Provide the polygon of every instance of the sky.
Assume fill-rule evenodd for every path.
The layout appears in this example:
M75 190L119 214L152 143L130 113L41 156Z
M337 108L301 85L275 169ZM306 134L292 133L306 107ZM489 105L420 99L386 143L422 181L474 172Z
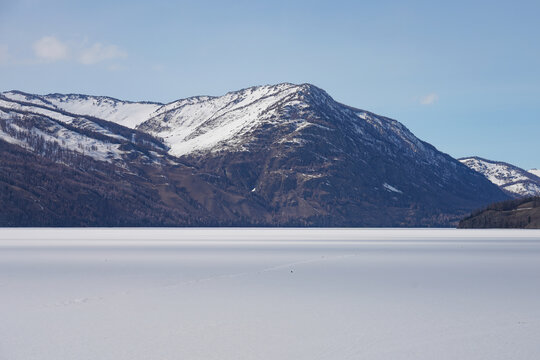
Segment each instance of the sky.
M540 1L339 1L300 0L246 1L123 1L0 0L0 91L19 90L31 93L75 93L110 96L121 99L165 102L196 95L220 95L250 86L285 82L313 84L325 90L337 101L395 119L403 123L417 136L456 158L473 155L510 163L528 169L540 166Z

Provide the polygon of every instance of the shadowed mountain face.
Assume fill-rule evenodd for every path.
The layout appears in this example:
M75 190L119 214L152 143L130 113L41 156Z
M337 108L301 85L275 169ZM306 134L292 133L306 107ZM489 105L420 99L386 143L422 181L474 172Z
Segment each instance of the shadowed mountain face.
M56 95L39 96L14 92L4 93L0 100L0 118L3 122L1 138L38 157L44 154L43 147L28 145L28 139L41 136L65 151L100 164L121 174L140 173L143 180L128 180L153 194L152 201L171 212L166 220L153 218L154 210L148 209L144 224L161 225L374 226L450 226L473 209L508 197L483 176L419 139L397 121L337 103L324 91L312 85L279 84L245 89L218 97L196 97L167 104L131 103L109 98L74 95ZM71 163L52 158L56 165L74 168ZM55 130L49 132L45 121L53 121ZM87 167L83 172L92 178L93 170ZM86 225L101 225L97 220ZM94 146L84 151L88 143ZM106 191L96 197L106 197ZM30 160L26 166L34 166Z

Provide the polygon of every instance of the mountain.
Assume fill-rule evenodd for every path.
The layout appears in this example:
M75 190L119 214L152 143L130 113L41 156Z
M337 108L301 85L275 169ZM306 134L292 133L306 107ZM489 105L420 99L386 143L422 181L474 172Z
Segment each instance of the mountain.
M470 157L458 159L464 164L476 171L482 174L493 183L498 186L504 191L513 197L536 196L540 196L540 178L535 172L535 170L527 171L516 166L507 163L489 160L478 157Z
M86 222L81 214L75 225L101 225L106 224L149 225L382 226L451 226L473 209L509 198L483 176L414 136L407 128L397 121L335 102L325 91L310 84L283 84L248 88L217 97L201 96L180 100L167 104L122 101L108 97L69 94L36 95L13 91L0 94L0 138L5 142L3 151L12 158L8 166L2 169L0 181L9 184L13 198L29 204L39 202L40 206L17 212L17 205L1 211L17 213L26 219L24 224L31 224L55 203L63 212L56 217L56 226L69 216L69 208L91 207L97 215L102 199L108 199L108 217L96 216ZM69 184L69 196L41 185L39 178L29 182L19 177L17 182L6 180L23 171L42 174L45 183L53 182L59 172L70 173L75 180ZM89 190L92 196L80 198L76 196L78 186ZM116 198L111 199L106 188L114 185ZM129 218L131 208L137 209L137 217ZM11 216L10 224L17 225L18 216ZM51 166L41 167L42 160Z
M514 200L510 200L493 204L483 209L474 212L459 223L459 228L513 228L540 229L540 197L527 197Z

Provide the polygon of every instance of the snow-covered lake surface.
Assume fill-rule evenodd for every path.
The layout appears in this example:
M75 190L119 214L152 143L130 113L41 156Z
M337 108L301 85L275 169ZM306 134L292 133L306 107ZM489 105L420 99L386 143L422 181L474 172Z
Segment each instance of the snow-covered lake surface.
M76 360L269 359L392 359L540 359L540 231L470 230L234 229L124 229L116 230L0 229L0 359L13 360Z

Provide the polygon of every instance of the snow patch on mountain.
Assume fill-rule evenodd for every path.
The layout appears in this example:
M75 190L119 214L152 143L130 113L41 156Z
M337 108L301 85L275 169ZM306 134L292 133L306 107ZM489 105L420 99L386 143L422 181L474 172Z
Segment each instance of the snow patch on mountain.
M393 186L386 183L385 184L384 182L383 187L389 191L402 194L402 191Z

